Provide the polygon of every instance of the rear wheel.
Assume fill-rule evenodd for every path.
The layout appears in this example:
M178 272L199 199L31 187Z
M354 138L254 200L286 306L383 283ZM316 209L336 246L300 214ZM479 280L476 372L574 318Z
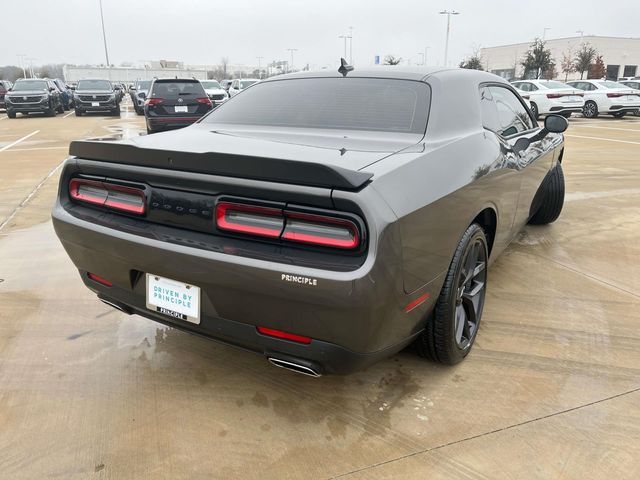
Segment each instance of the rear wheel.
M545 179L541 186L542 192L542 198L540 206L536 212L529 221L530 224L538 225L549 224L556 220L559 216L563 207L565 192L565 186L562 166L559 162Z
M415 343L418 354L439 362L452 365L462 361L469 352L475 340L482 314L486 292L488 249L484 231L480 225L473 223L465 232L456 249L440 294L432 314L424 330Z
M537 105L533 102L531 102L531 110L535 119L538 120L539 116L539 113Z
M562 112L561 115L566 118L567 118L567 119L571 117L572 113L573 112Z
M598 115L598 109L597 105L594 101L588 100L585 104L583 108L583 116L587 118L596 118Z
M75 116L80 117L78 116L82 116L83 112L80 110L76 108L75 111Z
M626 112L616 112L618 113L613 113L613 117L617 118L621 118L625 116Z

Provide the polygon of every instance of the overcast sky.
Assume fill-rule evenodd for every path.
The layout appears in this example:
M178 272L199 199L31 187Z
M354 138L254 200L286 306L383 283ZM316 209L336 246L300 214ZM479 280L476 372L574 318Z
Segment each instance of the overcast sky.
M313 68L335 65L343 52L343 41L337 37L348 32L348 26L353 26L353 55L355 65L372 64L374 55L394 54L416 64L419 60L418 52L429 46L427 64L443 65L446 24L446 16L437 14L442 9L454 9L462 13L452 18L449 61L456 64L476 47L531 41L548 27L547 38L574 36L577 29L589 34L616 36L640 36L640 10L637 0L617 0L613 2L598 0L542 0L521 2L512 0L321 0L103 0L105 23L110 62L114 64L163 59L183 61L188 64L217 64L224 55L233 64L257 65L257 56L264 57L262 63L276 59L289 60L288 48L295 48L294 65L298 67L308 64ZM18 64L17 53L35 58L34 64L55 63L96 64L105 62L100 23L98 0L1 0L0 65Z

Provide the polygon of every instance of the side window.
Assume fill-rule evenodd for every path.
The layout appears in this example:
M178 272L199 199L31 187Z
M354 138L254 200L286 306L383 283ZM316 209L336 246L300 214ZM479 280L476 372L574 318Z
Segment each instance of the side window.
M586 83L586 90L593 91L593 90L597 90L597 88L594 84L590 83Z
M481 87L479 91L480 95L481 108L481 112L483 127L495 133L499 133L500 129L500 124L498 118L497 110L490 91L488 87Z
M530 85L529 90L531 92L537 91L538 89L538 87L537 86L533 84L528 84Z
M533 123L526 109L517 96L507 88L495 86L491 86L489 89L496 107L500 128L497 133L503 136L508 137L527 130L534 128Z
M514 84L514 86L520 90L528 92L529 90L529 84L527 83L521 83L517 84Z

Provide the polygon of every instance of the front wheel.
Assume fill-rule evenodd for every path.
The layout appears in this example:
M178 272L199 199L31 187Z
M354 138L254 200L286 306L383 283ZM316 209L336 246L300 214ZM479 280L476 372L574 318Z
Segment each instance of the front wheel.
M121 115L121 111L120 106L119 104L116 108L111 111L111 113L115 116L119 116Z
M567 118L567 119L571 117L572 113L573 112L563 112L559 115L561 115L565 118Z
M540 205L536 212L529 221L530 224L537 225L542 225L551 223L559 217L563 207L565 192L565 184L562 166L559 162L554 169L550 171L548 175L543 182L540 188L542 197Z
M539 118L539 111L537 106L535 103L531 102L531 110L535 119L538 120Z
M593 100L592 102L591 100L586 102L583 108L583 116L587 118L596 118L598 115L598 109L597 105Z
M65 112L64 105L61 103L60 103L57 109L57 112L62 114L63 113Z
M7 114L8 118L13 119L17 118L16 117L16 112L11 111L7 110Z
M82 116L83 112L80 110L76 108L75 111L75 116L79 117Z
M432 314L428 320L425 329L418 338L415 345L419 355L430 358L441 363L452 365L460 362L467 356L475 340L482 314L486 292L488 251L486 236L482 227L475 223L467 228L456 249L441 291Z

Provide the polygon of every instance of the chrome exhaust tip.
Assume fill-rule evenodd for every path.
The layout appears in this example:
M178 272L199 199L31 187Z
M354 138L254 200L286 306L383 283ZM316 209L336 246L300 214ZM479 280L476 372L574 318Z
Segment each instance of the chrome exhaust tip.
M127 310L121 306L108 300L99 297L99 300L105 304L114 308L126 314L131 315L131 312Z
M321 376L321 374L312 368L301 364L290 361L284 360L277 358L272 357L268 357L268 361L272 364L278 367L282 368L301 374L317 378Z

